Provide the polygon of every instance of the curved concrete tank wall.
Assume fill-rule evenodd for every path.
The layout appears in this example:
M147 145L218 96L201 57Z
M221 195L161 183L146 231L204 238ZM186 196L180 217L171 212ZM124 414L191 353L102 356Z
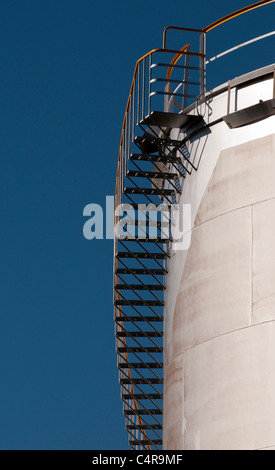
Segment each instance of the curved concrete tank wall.
M191 157L199 168L186 178L180 204L192 204L192 236L189 251L173 253L168 280L165 321L165 378L164 401L164 449L182 450L272 449L275 443L275 116L239 129L230 130L223 121L195 136L188 144ZM273 76L263 73L260 79L251 82L251 75L245 77L241 86L231 91L231 112L273 98ZM208 124L227 114L227 92L223 91L208 104L202 105L199 109ZM178 132L173 131L173 137L178 136Z

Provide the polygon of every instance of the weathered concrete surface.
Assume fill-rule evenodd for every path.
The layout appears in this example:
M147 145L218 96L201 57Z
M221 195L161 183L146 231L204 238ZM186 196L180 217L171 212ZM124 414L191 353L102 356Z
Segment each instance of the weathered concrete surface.
M169 361L184 351L212 338L249 325L251 321L251 264L252 242L252 216L251 207L232 212L211 220L194 229L192 237L192 244L189 250L175 309L174 319L167 359Z
M209 450L240 449L256 449L274 445L275 439L275 342L275 323L271 322L242 330L214 339L188 351L185 356L185 418L186 422L185 449Z
M254 205L253 210L253 314L252 318L254 324L266 321L275 320L275 199L273 199ZM275 186L275 178L274 180L274 188Z
M275 198L275 135L271 135L260 139L252 140L249 142L223 151L220 157L203 198L196 218L195 225L199 224L227 212L262 201Z
M166 373L166 380L164 390L164 394L166 398L165 402L164 425L167 431L165 435L164 448L172 448L175 450L180 450L184 448L184 434L185 430L184 407L184 374L183 355L181 355L176 358L167 366Z
M273 448L275 440L275 318L275 134L222 151L200 204L192 233L192 242L185 261L183 273L175 304L175 309L171 314L169 336L166 340L164 417L164 449L260 449Z

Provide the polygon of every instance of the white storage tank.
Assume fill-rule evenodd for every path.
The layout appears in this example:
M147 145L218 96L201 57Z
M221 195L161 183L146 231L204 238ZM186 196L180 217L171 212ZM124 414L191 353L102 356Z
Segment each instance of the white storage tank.
M202 114L207 125L197 133L193 131L187 144L191 159L199 168L185 181L181 202L192 206L192 230L191 245L188 251L176 251L170 263L166 298L164 420L164 448L193 450L208 449L260 449L275 446L275 198L275 116L267 114L275 107L274 92L275 64L234 80L217 90L193 111ZM246 122L254 119L258 121L252 124ZM227 123L222 118L228 114ZM229 124L242 127L230 128Z

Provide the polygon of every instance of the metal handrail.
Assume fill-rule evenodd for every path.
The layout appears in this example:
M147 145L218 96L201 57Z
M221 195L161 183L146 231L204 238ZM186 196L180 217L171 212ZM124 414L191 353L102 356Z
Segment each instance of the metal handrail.
M271 3L275 1L275 0L262 0L258 2L238 10L232 13L227 15L220 19L212 23L206 27L202 30L205 33L207 33L219 26L237 17L249 12L253 10Z
M120 153L123 142L124 133L126 125L127 116L129 109L132 95L133 95L135 81L140 63L145 59L150 56L154 53L159 52L174 52L178 55L178 51L175 51L166 49L166 43L167 31L172 29L190 32L196 32L204 34L207 33L221 25L235 18L251 11L258 8L274 2L275 0L261 0L261 1L238 10L221 18L222 19L217 20L201 30L198 29L186 28L171 26L166 27L163 34L163 49L156 49L152 50L140 58L136 63L136 64L132 81L129 95L124 116L122 131L120 142ZM121 156L119 152L117 175L116 188L115 195L117 195L117 190L119 170L120 160ZM202 57L203 57L203 54L197 54Z
M273 31L271 32L266 34L250 40L243 43L239 45L229 49L215 56L207 61L206 64L207 65L224 56L230 53L238 50L249 45L259 41L270 37L274 35L275 35L275 31Z
M258 8L274 2L275 0L262 0L258 2L234 12L210 24L202 30L169 26L164 30L163 37L163 48L159 49L154 49L143 56L136 62L124 116L121 135L117 171L116 178L115 201L115 209L121 203L122 197L122 180L124 176L123 170L125 166L125 162L121 160L123 155L125 159L125 144L126 146L126 151L129 147L131 136L131 126L134 126L133 117L135 118L135 105L131 102L135 92L136 79L141 70L140 66L143 61L144 66L143 73L143 79L145 76L145 60L149 57L151 61L152 54L160 52L169 53L174 53L175 55L170 64L167 64L168 69L166 77L169 93L171 96L170 101L172 100L181 110L182 108L177 103L173 95L170 85L170 80L172 72L180 58L184 55L201 57L201 65L199 69L201 72L201 93L205 93L205 68L208 63L226 54L257 40L267 37L266 35L231 49L217 56L206 63L205 44L205 40L206 34L221 25L241 15ZM201 49L200 53L193 53L188 51L189 44L185 45L181 50L166 49L167 30L177 30L189 32L201 33ZM134 397L134 388L132 383L129 388L133 398L132 402L135 410L139 410L138 402ZM147 447L150 451L150 440L146 435L145 431L142 433L148 443ZM131 372L130 368L122 372L131 379ZM126 362L130 362L127 351L124 357ZM118 267L118 260L115 255L115 271ZM142 426L143 422L141 416L137 416L138 421ZM120 299L121 297L119 293L115 291L115 298ZM120 340L126 347L126 337ZM115 236L115 251L117 248L117 240ZM119 328L124 329L124 325L122 321ZM115 275L117 284L119 282L119 277ZM116 214L114 217L114 224L116 224ZM127 125L130 118L130 129ZM268 35L270 36L275 33L273 32Z
M203 30L204 33L207 33L213 29L216 28L226 22L232 20L237 17L256 9L264 6L275 1L275 0L261 0L261 1L240 9L223 17L207 26Z
M130 113L130 119L133 119L131 105L132 107L132 98L135 92L135 87L136 81L142 62L149 57L151 58L154 53L161 52L176 54L173 59L170 66L167 63L169 78L170 78L173 68L173 67L184 54L201 57L201 54L197 53L189 53L185 50L188 48L188 45L181 49L181 51L170 49L155 49L146 54L138 60L136 64L125 111L120 142L119 156L118 161L115 197L115 209L121 202L121 179L124 175L122 157L124 149L124 145L125 133L128 134L127 127ZM139 410L139 402L134 398L132 400L134 409ZM148 441L147 448L151 451L150 440L146 435L145 429L143 433L146 441ZM124 373L131 379L131 370L129 367ZM133 385L132 383L130 386L130 392L134 397L135 393ZM126 351L124 358L127 364L129 361L128 353ZM143 425L143 420L140 415L137 418L141 426ZM115 271L118 267L118 260L115 255ZM115 299L121 299L120 293L116 292L115 295ZM124 328L124 321L118 327L123 330ZM127 346L126 338L122 339L124 345ZM116 283L119 283L119 277L115 275ZM117 241L115 238L115 252L117 249ZM113 222L116 223L116 215ZM131 129L131 122L130 127Z
M167 48L166 47L167 30L178 30L187 32L204 33L204 31L199 29L186 28L182 27L173 26L169 26L165 28L163 34L163 49Z
M157 52L174 53L177 55L172 59L170 68L168 64L168 66L172 73L173 65L176 65L176 63L183 55L187 55L204 58L206 54L199 53L195 53L184 51L186 47L185 45L180 51L172 49L167 49L163 48L159 49L154 49L149 52L140 58L136 63L127 103L123 121L121 137L120 141L120 145L118 161L117 172L116 186L115 195L115 207L117 207L116 200L118 185L118 179L120 166L121 156L121 151L123 144L124 133L126 128L127 118L130 107L131 101L134 91L135 81L139 68L140 63L147 58ZM176 57L178 59L173 63ZM179 29L186 29L184 28L176 28ZM173 27L167 27L170 28L175 28ZM196 31L195 29L191 31ZM202 30L197 30L200 32Z

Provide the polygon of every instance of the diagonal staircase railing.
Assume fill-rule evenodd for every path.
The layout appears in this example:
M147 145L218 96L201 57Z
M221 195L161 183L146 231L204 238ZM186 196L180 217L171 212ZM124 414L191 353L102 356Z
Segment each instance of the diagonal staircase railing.
M180 50L155 49L137 61L126 109L121 136L116 188L115 209L115 221L116 233L115 242L114 291L116 341L120 384L130 446L134 449L162 449L163 377L163 315L165 282L164 278L167 272L171 234L171 209L181 191L182 185L186 174L191 172L192 165L181 143L170 138L170 129L191 124L195 118L178 112L200 95L202 86L201 65L206 55L201 52L191 52L189 44ZM139 219L135 218L139 209Z

